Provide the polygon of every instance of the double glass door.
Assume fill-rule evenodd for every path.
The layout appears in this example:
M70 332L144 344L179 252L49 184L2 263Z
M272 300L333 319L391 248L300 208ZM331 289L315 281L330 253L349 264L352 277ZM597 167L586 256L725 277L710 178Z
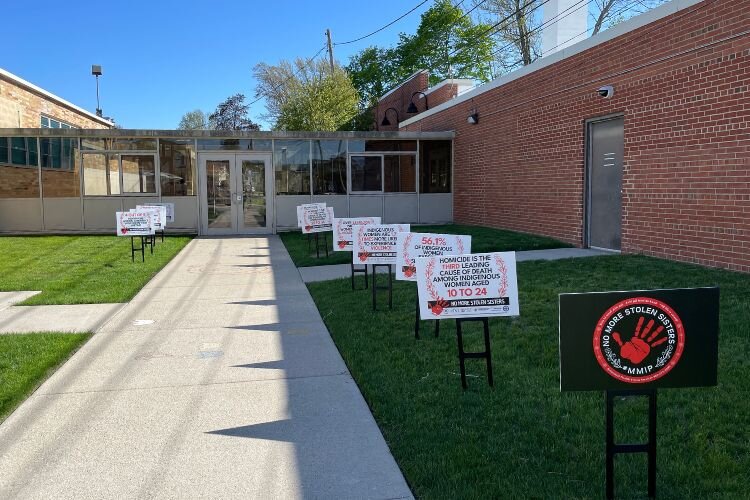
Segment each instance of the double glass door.
M236 234L269 233L273 232L272 176L270 154L201 154L199 163L203 180L203 188L202 199L204 203L202 213L202 226L204 234Z

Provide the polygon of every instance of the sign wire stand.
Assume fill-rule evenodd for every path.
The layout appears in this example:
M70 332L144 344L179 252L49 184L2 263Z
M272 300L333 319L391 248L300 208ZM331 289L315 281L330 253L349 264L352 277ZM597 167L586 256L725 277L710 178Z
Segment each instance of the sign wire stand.
M144 248L145 246L144 241L144 237L140 236L141 243L140 247L136 248L134 244L135 239L135 235L130 237L131 241L131 261L134 262L134 256L136 252L140 250L142 254L142 261L145 262L145 253Z
M477 317L473 318L456 318L456 327L459 357L460 371L462 386L465 391L468 388L465 369L465 359L480 359L484 358L486 361L488 384L492 387L494 383L493 380L489 328L489 321L487 317ZM485 352L474 352L468 353L464 351L462 331L462 324L468 322L480 322L483 324L485 348Z
M321 248L319 235L322 233L314 233L314 239L316 251L316 258L320 258L320 250ZM323 241L323 249L324 247L326 257L330 256L329 255L328 251L327 232L324 232L323 235L324 236ZM308 241L308 249L309 247L309 239Z
M372 279L373 283L372 288L372 304L373 310L377 310L377 290L388 290L388 295L389 309L393 310L392 299L392 293L393 289L392 282L393 281L392 268L392 264L372 264ZM388 278L388 286L377 286L377 268L381 267L387 268Z
M366 264L359 268L355 267L354 263L352 262L350 263L351 269L351 282L352 290L356 290L355 285L355 274L363 274L365 279L365 285L364 289L369 288L368 269Z
M656 409L657 397L657 389L646 389L644 390L605 390L606 398L606 496L608 500L614 499L614 459L616 454L635 453L648 453L648 498L655 498L656 494L656 425L657 413ZM634 396L647 396L649 401L649 421L648 442L636 444L615 444L614 439L614 398L619 397L631 397Z
M417 290L416 301L415 324L414 330L415 334L415 339L419 340L420 338L420 310L419 295ZM440 323L439 319L435 319L435 328L434 335L436 338L439 337Z

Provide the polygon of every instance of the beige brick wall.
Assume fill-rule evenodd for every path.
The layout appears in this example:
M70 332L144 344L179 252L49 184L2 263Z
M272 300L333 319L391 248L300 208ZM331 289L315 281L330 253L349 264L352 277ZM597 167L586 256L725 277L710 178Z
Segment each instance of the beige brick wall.
M49 117L69 124L79 128L92 129L102 129L111 128L72 108L56 102L43 95L26 88L0 74L0 128L39 128L41 115L43 114Z

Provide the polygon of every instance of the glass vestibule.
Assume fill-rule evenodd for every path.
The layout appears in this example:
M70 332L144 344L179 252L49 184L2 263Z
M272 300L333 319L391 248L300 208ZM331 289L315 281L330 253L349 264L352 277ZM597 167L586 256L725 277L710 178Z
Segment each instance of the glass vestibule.
M267 153L240 154L212 153L200 154L199 161L201 175L204 180L203 189L205 193L202 197L202 233L210 234L268 233L273 231L273 209L272 196L268 196L272 189L271 162L271 155Z

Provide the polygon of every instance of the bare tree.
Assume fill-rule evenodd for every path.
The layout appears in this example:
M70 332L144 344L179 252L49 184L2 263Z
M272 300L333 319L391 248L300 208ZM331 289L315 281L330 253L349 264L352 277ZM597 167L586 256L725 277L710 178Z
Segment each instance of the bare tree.
M474 6L484 13L485 21L495 27L488 33L494 37L496 45L495 53L496 63L501 74L510 71L521 65L528 65L542 55L540 48L542 32L574 12L581 8L590 8L589 14L593 20L592 35L659 5L669 0L593 0L590 6L582 1L582 6L575 5L547 24L542 23L542 8L546 2L542 0L474 0Z
M629 18L652 9L670 0L593 0L593 6L591 16L594 21L592 36L596 34L603 29L606 29Z

